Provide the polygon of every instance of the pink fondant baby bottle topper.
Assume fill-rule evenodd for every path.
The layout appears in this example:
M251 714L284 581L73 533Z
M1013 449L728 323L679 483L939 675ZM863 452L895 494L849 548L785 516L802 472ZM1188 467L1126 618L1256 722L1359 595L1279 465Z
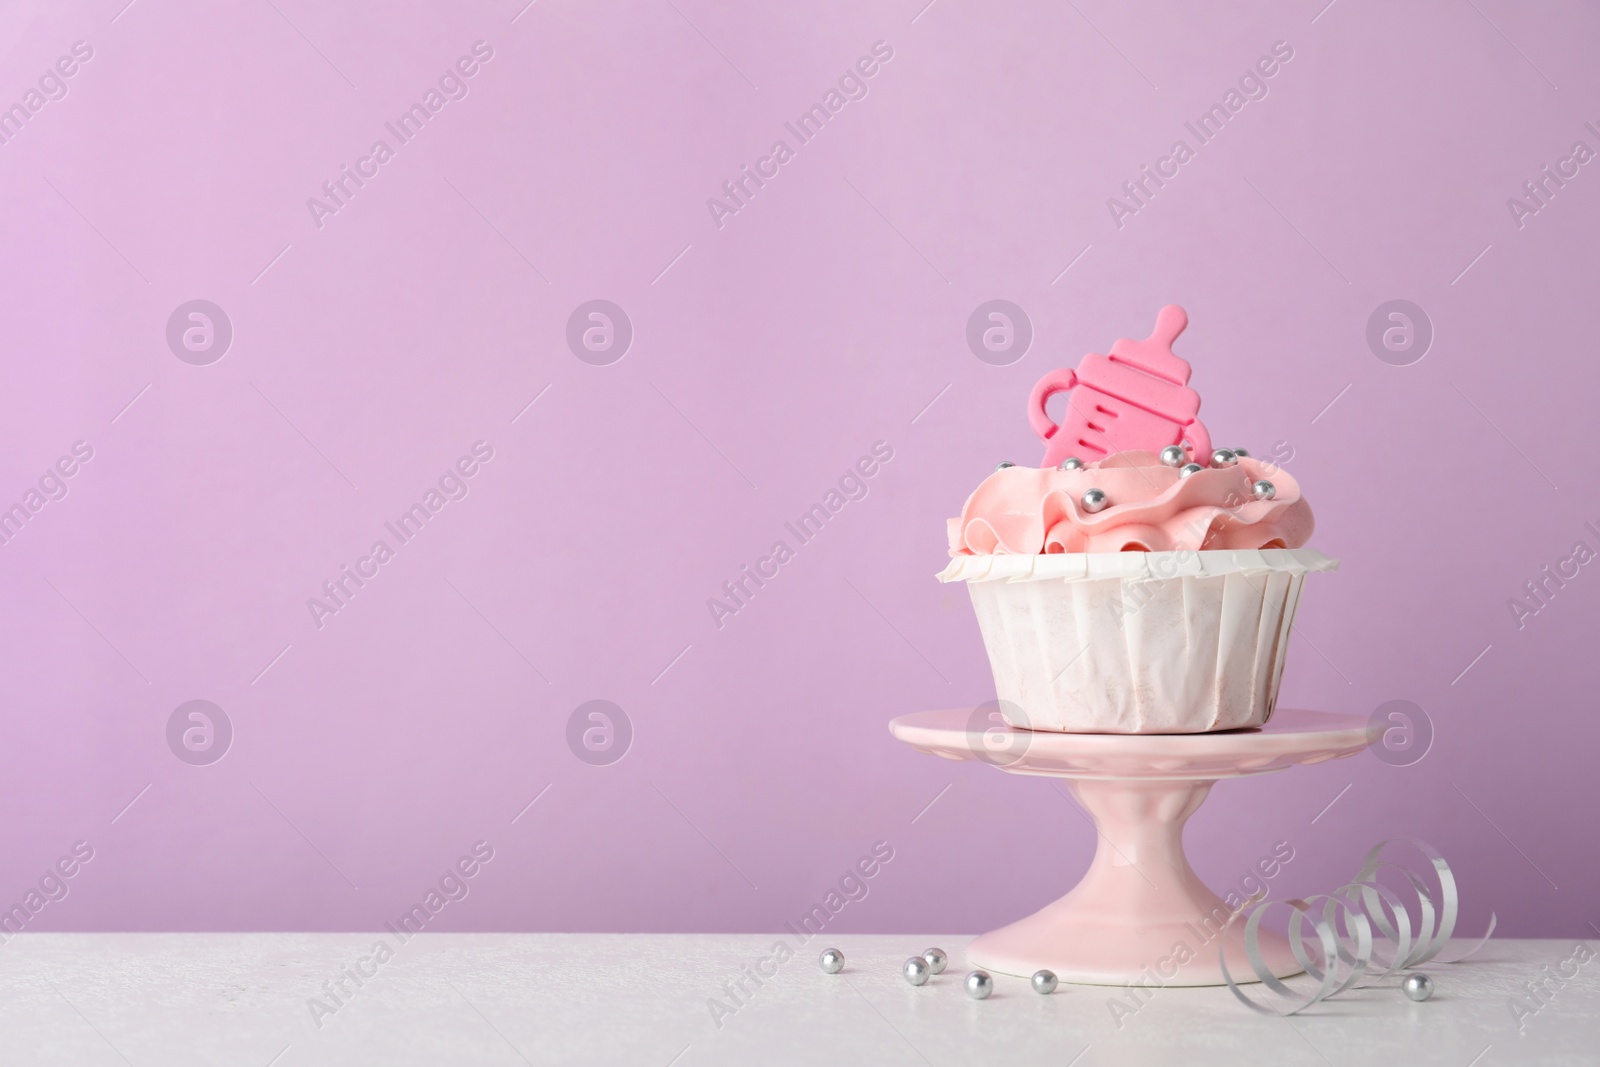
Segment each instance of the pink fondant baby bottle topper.
M1147 340L1117 339L1109 355L1088 354L1076 369L1055 369L1037 382L1028 401L1031 427L1047 444L1042 466L1054 467L1070 456L1092 462L1118 451L1135 450L1158 451L1167 445L1185 445L1205 463L1211 455L1210 436L1198 418L1200 396L1187 386L1192 370L1187 362L1173 353L1171 346L1188 324L1186 312L1177 305L1162 307L1152 334ZM1071 390L1067 411L1059 427L1048 415L1045 404L1052 395Z

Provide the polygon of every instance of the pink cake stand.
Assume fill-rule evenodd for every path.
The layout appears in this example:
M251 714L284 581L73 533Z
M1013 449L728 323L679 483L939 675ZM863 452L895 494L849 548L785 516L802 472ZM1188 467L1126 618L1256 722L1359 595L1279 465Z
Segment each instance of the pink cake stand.
M969 708L915 713L891 720L891 734L921 751L953 760L981 760L1011 773L1062 778L1096 824L1099 844L1088 872L1071 892L1030 916L979 937L968 946L972 965L1023 978L1047 968L1065 982L1121 986L1131 981L1163 986L1223 985L1217 954L1221 944L1235 982L1257 981L1243 949L1243 919L1223 930L1231 911L1193 872L1182 849L1182 828L1219 779L1247 777L1358 754L1380 737L1383 727L1359 716L1279 709L1261 729L1182 735L1073 734L1017 730L986 722ZM1285 938L1263 928L1258 941L1266 965L1280 978L1302 972Z

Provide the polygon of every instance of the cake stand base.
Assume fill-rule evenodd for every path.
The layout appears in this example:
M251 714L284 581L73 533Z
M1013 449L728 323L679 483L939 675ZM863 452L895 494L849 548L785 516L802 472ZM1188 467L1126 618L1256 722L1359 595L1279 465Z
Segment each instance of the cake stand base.
M1360 717L1280 710L1263 729L1189 735L1091 735L1030 732L972 721L971 711L959 710L903 716L890 724L896 738L944 758L982 760L1009 772L1062 778L1097 827L1098 843L1090 869L1070 893L1030 916L974 939L966 952L971 965L1022 978L1047 968L1067 983L1146 987L1223 985L1219 951L1236 982L1259 981L1244 952L1243 919L1227 925L1234 911L1193 872L1183 852L1182 829L1218 779L1249 776L1356 754L1373 742L1381 731ZM1257 940L1264 962L1276 977L1287 977L1303 970L1283 936L1262 929Z
M1244 950L1242 921L1228 925L1233 910L1192 871L1182 850L1181 828L1211 790L1212 781L1070 780L1067 786L1093 819L1100 835L1095 857L1083 879L1070 893L1030 916L973 940L966 955L974 966L1025 977L1044 967L1063 981L1088 984L1215 985L1223 982L1218 960L1219 946L1226 952L1230 971L1237 981L1254 977ZM1285 938L1264 930L1259 940L1264 959L1277 977L1286 977L1302 970Z

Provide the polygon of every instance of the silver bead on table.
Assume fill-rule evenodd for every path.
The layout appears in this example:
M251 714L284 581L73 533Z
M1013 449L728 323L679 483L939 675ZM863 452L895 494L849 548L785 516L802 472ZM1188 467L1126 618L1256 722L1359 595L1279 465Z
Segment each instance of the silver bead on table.
M997 471L1013 467L1016 465L1012 462L1008 461L1003 461L996 465L995 471Z
M1160 460L1164 465L1175 468L1183 466L1187 461L1187 453L1180 445L1170 445L1161 449L1159 456Z
M1275 487L1271 481L1265 480L1258 480L1252 484L1252 492L1255 498L1259 500L1272 500L1275 496Z
M1248 451L1242 448L1234 448L1232 450L1236 457L1243 458L1247 458L1251 455Z
M1093 514L1101 511L1110 505L1106 493L1098 488L1091 488L1084 493L1081 499L1081 505L1084 511Z
M903 966L903 972L906 979L912 986L919 987L927 983L931 970L926 960L920 956L913 956L906 960Z
M1047 995L1052 993L1058 988L1058 979L1054 972L1047 969L1042 969L1035 972L1031 978L1031 983L1035 992L1042 995Z
M830 974L837 974L844 968L845 958L842 952L834 948L828 948L819 955L819 965L824 972Z
M993 991L993 979L988 973L982 970L975 970L965 975L964 986L967 994L974 999L980 1000L987 999Z
M1068 457L1060 462L1057 469L1062 471L1081 470L1085 466L1082 460L1076 457Z
M1222 468L1231 467L1237 464L1237 455L1232 449L1218 449L1211 455L1211 466L1215 468Z
M1183 466L1179 471L1180 477L1186 478L1205 469L1200 464L1191 462Z
M948 957L944 951L936 947L930 947L921 954L933 975L939 975L945 971L948 961Z
M1407 975L1402 984L1402 988L1406 996L1411 1000L1417 1002L1427 1001L1432 995L1434 990L1433 982L1429 976L1420 972Z

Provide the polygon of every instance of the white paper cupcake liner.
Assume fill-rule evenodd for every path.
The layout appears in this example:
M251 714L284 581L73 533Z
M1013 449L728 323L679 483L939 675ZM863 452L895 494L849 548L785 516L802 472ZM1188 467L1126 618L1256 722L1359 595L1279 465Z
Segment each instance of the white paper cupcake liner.
M1077 553L956 557L939 577L943 581L966 581L991 664L1003 715L1012 726L1061 732L1194 733L1258 726L1266 722L1275 704L1292 625L1306 573L1335 569L1337 562L1310 548L1149 553Z

